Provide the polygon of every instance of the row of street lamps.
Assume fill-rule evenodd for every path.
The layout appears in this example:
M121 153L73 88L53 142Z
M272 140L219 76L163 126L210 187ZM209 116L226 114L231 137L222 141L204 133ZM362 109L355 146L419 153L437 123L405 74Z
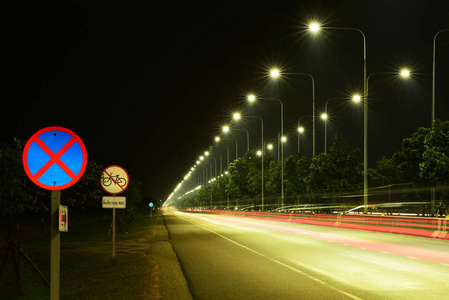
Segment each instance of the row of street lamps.
M355 31L361 34L363 41L363 95L354 95L351 100L357 103L363 102L363 118L364 127L363 142L364 146L363 157L363 176L364 180L363 189L364 204L365 206L364 211L366 214L368 202L368 101L369 81L372 76L377 75L398 75L396 72L391 72L373 73L367 76L366 36L362 31L356 28L338 27L323 27L318 23L312 23L307 27L303 27L313 33L317 33L324 29L327 30L344 30ZM281 177L281 203L282 209L284 204L284 170L283 161L284 157L283 144L286 140L284 133L284 104L280 99L274 98L263 98L257 99L256 95L252 94L247 97L248 101L253 103L257 100L264 100L277 101L280 105L280 135L278 145L280 145ZM274 79L280 78L283 75L294 75L307 76L311 79L312 87L312 117L313 122L312 129L312 157L316 157L316 153L315 94L315 79L310 73L287 73L283 74L280 70L275 68L270 70L270 77ZM435 77L436 39L439 34L449 30L444 28L436 33L433 40L433 60L432 93L432 109L431 120L433 124L435 114ZM257 152L262 158L262 188L261 195L263 208L264 202L264 172L263 167L264 147L264 138L263 133L264 129L262 117L254 116L246 116L249 118L258 118L261 122L261 149ZM327 108L328 102L335 100L343 100L348 98L333 98L326 101L324 113L320 116L325 122L324 151L327 154L327 126L328 112ZM300 134L304 132L304 128L300 124L301 117L299 118L297 130L298 134L298 153L300 153ZM408 78L411 72L407 69L401 69L399 74L403 78ZM188 178L195 168L200 164L203 159L200 159L184 179ZM240 113L234 113L233 120L239 120L241 117ZM229 166L229 148L223 145L227 151L227 166ZM229 125L222 128L224 133L228 133L230 129ZM247 131L247 150L249 150L249 132ZM235 139L236 147L236 159L238 156L238 143ZM220 142L221 138L217 136L214 141ZM223 174L220 159L220 173ZM180 183L175 191L183 184ZM218 168L215 165L215 174Z

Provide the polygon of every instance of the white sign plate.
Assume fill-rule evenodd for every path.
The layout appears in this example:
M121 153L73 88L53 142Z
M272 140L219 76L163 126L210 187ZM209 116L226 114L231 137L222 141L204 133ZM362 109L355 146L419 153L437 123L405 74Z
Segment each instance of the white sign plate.
M59 231L63 232L67 232L68 230L68 207L66 206L60 205L59 208Z
M102 199L102 207L105 208L126 208L126 197L120 196L121 197L111 196L103 196Z
M105 192L115 195L115 194L119 194L126 190L129 184L129 178L128 174L125 169L119 166L115 165L111 165L104 170L101 175L100 182L101 186Z

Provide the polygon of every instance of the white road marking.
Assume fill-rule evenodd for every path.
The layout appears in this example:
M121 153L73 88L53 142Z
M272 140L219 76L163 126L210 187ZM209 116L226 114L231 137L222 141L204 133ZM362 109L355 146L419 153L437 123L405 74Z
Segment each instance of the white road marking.
M188 220L183 219L191 223L220 237L234 244L251 252L269 260L291 270L304 276L329 288L338 292L352 299L359 300L363 299L340 289L324 281L306 273L287 264L275 259L271 258L266 255L259 252L253 249L239 243L221 234L210 229L204 227Z

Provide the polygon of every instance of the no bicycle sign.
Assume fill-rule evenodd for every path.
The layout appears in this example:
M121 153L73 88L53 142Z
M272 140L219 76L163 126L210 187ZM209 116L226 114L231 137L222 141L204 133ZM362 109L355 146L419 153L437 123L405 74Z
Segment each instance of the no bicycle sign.
M22 159L24 168L27 175L35 184L42 188L49 190L63 190L75 184L82 176L85 170L87 163L87 153L84 144L80 138L72 131L63 127L55 126L41 129L33 135L27 142L24 149Z
M103 171L101 175L100 182L102 189L106 192L114 195L119 194L125 191L129 184L129 176L125 169L117 165L113 165L106 167Z

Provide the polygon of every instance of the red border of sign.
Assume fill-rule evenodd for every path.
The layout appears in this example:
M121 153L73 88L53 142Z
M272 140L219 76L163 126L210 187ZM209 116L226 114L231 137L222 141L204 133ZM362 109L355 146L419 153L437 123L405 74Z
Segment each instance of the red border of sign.
M121 193L125 191L129 185L129 175L126 170L122 167L118 165L111 165L107 167L102 171L100 178L100 185L103 190L107 193L112 195L116 195ZM127 177L127 179L126 177L127 182L126 186L123 188L121 189L123 190L116 193L113 193L109 191L106 190L102 183L102 177L103 173L105 173L108 168L112 168L110 167L115 167L119 168L124 171ZM109 175L107 172L106 174L109 176ZM112 178L111 179L114 181Z
M67 188L75 184L83 175L87 165L87 152L84 144L80 137L70 130L66 128L58 126L51 126L42 129L33 134L27 142L24 149L22 159L23 164L25 171L27 175L33 183L44 189L51 190L62 190ZM70 182L60 186L50 186L42 183L37 180L30 171L27 162L27 157L29 148L34 140L41 134L53 130L62 131L72 136L75 140L79 144L82 151L83 156L83 160L82 165L80 171Z

